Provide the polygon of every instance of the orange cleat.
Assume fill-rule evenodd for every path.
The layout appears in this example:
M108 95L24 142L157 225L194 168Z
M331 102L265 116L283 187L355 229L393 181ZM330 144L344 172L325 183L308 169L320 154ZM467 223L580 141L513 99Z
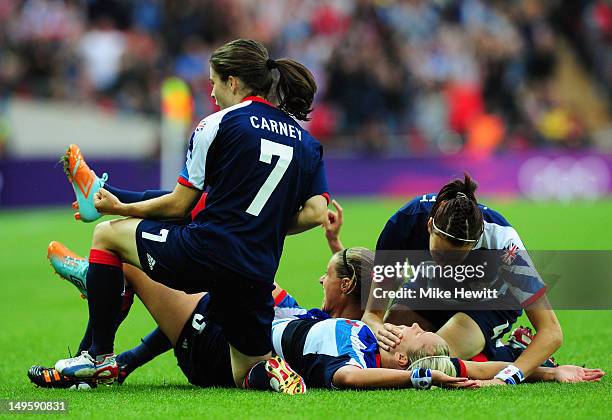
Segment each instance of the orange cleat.
M87 296L86 279L89 264L87 259L79 256L57 241L52 241L48 247L47 257L55 273L75 286L80 292L82 296L85 300Z
M85 222L92 222L100 218L101 214L95 209L94 200L95 193L103 187L108 178L106 172L101 178L96 175L94 171L90 169L86 163L78 146L74 144L71 144L61 159L65 173L72 185L76 196L76 202L72 205L75 210L78 210L78 216L74 215L76 220L81 220Z

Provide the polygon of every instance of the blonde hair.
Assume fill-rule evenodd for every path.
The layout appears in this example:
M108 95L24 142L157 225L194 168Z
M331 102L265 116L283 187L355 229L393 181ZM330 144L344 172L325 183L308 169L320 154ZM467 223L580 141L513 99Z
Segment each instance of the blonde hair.
M427 368L440 371L450 376L456 377L458 374L450 358L447 353L447 355L441 355L429 356L423 357L412 362L408 369L408 370L412 370L418 368Z

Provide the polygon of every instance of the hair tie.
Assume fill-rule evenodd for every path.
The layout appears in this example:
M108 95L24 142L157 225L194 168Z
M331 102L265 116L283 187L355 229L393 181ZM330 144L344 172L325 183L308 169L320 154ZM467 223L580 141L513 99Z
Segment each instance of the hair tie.
M269 70L273 70L273 69L277 68L277 64L275 60L268 58L266 61L266 66Z
M467 195L465 193L461 192L457 192L456 198L458 198L462 197L468 199L469 199Z

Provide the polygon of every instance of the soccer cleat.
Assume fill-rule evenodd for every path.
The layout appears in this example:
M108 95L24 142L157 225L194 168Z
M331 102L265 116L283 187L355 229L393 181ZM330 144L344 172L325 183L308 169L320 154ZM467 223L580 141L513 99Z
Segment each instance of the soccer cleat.
M270 380L270 384L275 391L290 395L303 394L306 392L306 386L301 376L294 372L287 363L287 362L278 356L274 356L267 361L265 367L267 373Z
M28 377L32 383L40 387L45 388L74 389L82 390L85 389L90 389L95 387L95 383L90 383L73 379L64 375L62 375L54 368L48 368L34 364L28 371Z
M521 326L515 329L511 334L508 340L508 345L512 348L524 350L526 349L533 339L533 333L530 327L526 327Z
M77 199L78 211L75 215L76 219L89 223L99 219L102 215L95 209L94 200L95 193L103 187L109 176L105 172L101 179L88 167L77 145L71 144L61 158L64 171L71 183Z
M83 298L87 297L86 277L89 264L87 259L79 256L57 241L52 241L48 247L47 257L55 273L75 286L80 292Z
M77 379L95 381L98 383L111 384L117 379L119 370L115 354L110 354L98 356L94 359L87 351L82 351L81 355L71 358L59 360L55 365L55 369L61 374L73 378Z

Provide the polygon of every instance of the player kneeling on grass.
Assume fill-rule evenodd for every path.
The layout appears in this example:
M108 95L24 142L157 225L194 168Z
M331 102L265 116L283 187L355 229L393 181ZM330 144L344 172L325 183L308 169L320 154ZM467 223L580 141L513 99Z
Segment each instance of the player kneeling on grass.
M507 366L513 371L519 371L519 377L528 377L537 366L544 364L561 345L563 336L559 322L546 297L546 286L534 266L518 233L501 214L477 202L475 194L478 185L465 173L464 180L457 179L443 186L437 194L425 194L410 201L391 217L378 238L377 251L410 250L426 251L426 261L411 261L415 266L421 262L440 266L488 264L486 272L495 273L493 278L465 280L465 287L475 289L494 286L500 294L494 300L482 299L484 309L480 309L473 304L469 307L460 299L437 299L435 310L413 307L414 299L398 297L389 305L382 299L371 298L363 319L376 331L383 347L392 347L401 337L401 331L392 326L417 322L428 330L435 331L449 343L451 355L467 359L481 355L490 360L503 360L515 363ZM404 283L402 289L432 289L439 287L456 286L452 279L419 276ZM513 335L518 348L500 345L501 340L524 311L537 332L534 336L526 328ZM483 261L484 253L489 257Z

